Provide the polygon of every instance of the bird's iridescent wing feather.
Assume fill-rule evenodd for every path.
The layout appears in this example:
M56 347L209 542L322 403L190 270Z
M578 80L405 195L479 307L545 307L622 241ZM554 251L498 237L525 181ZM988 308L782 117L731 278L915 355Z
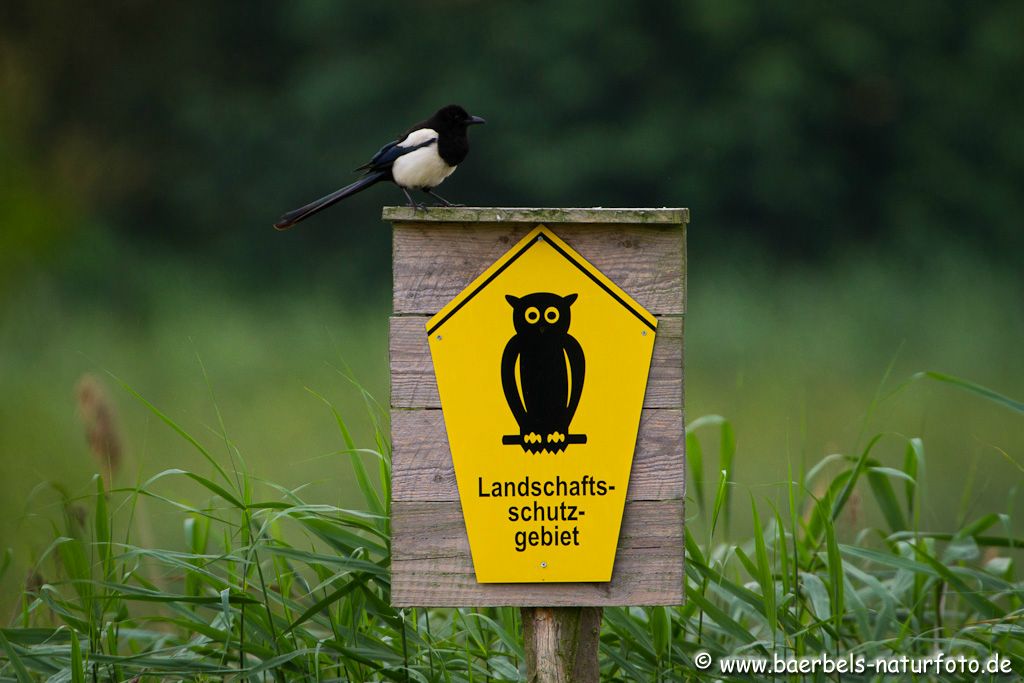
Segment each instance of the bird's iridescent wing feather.
M373 156L369 161L353 170L357 171L368 171L375 168L389 151L396 147L401 140L399 139L388 143L381 147Z
M404 155L435 143L438 135L433 131L428 129L421 129L411 133L405 137L386 144L372 157L370 161L354 170L368 172L380 171L390 168L396 159Z

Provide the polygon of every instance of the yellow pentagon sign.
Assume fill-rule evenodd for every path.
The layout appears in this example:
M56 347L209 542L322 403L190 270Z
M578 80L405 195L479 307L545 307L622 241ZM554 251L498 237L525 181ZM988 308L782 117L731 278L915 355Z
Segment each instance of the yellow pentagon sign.
M427 333L476 576L479 582L606 582L611 577L658 320L545 227L539 225L427 322Z

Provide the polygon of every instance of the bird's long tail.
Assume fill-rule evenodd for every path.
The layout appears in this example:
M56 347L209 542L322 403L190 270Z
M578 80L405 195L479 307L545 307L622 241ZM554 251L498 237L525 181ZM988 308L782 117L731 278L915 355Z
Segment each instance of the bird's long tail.
M284 214L273 226L278 230L287 230L299 222L318 212L383 180L386 175L384 171L369 173L353 183L302 207Z

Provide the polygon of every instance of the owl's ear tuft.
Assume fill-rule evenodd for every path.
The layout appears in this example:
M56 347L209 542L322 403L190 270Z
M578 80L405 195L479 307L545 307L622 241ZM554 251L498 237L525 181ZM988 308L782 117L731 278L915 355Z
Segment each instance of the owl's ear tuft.
M570 305L578 299L578 294L574 293L562 298L566 305Z
M519 298L511 295L506 295L506 300L512 307L516 307L520 300Z

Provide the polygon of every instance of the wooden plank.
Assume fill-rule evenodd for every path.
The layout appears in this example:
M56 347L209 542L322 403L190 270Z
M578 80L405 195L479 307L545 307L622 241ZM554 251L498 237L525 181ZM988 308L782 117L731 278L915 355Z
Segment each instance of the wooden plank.
M395 223L393 245L393 308L395 313L433 315L454 298L475 278L535 227L536 223L477 223L405 223ZM648 224L614 224L568 224L554 227L553 231L605 275L654 315L679 315L684 313L685 288L684 227L680 225Z
M593 606L673 604L683 603L683 541L684 505L681 500L627 503L611 582L598 583L477 584L473 569L465 527L459 507L448 503L393 503L392 605L399 606L554 606L587 605Z
M391 407L396 408L441 408L425 327L428 316L395 316L390 321ZM666 316L659 319L644 402L644 408L677 408L683 405L683 318L679 316Z
M426 211L404 206L390 206L383 209L382 219L386 221L431 223L435 222L494 223L595 223L666 224L678 225L689 223L689 210L685 208L547 208L525 207L429 207Z
M448 501L457 508L459 499L452 459L441 410L393 410L391 414L392 449L392 500L402 502ZM642 412L627 494L628 501L680 499L685 492L683 415L681 408L672 409L646 410Z

